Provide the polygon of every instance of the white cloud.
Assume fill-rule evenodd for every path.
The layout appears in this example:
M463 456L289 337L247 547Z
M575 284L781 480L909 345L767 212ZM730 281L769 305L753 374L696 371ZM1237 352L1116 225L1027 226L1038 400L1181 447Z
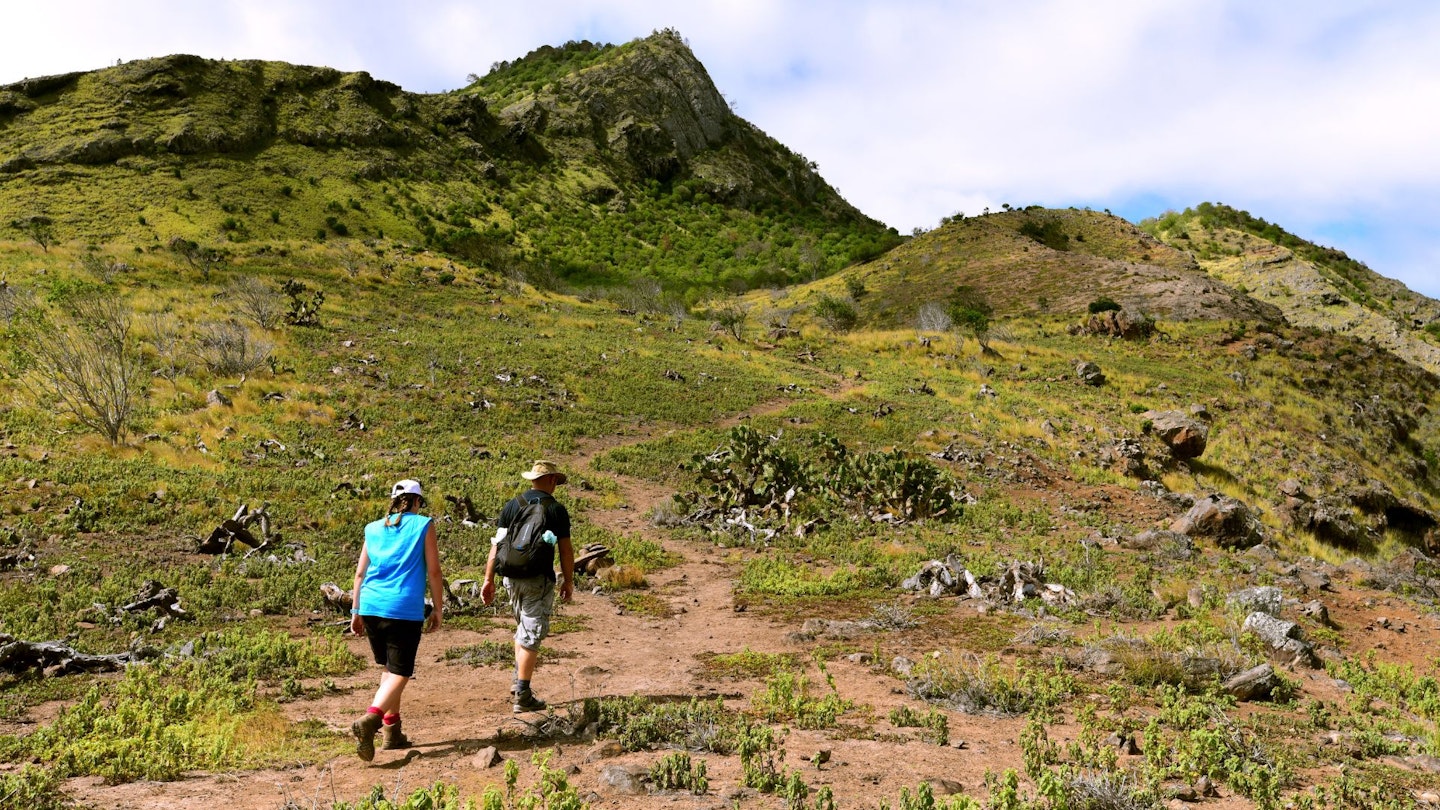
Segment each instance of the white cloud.
M1208 199L1238 204L1303 235L1336 234L1355 256L1431 295L1440 296L1440 265L1431 209L1414 201L1440 198L1440 47L1440 6L1417 0L1359 4L1339 0L1014 0L691 0L542 0L523 5L461 0L212 0L203 4L173 0L56 0L7 8L7 44L0 52L0 82L176 52L212 57L277 59L360 70L424 93L453 89L494 62L571 39L620 42L666 26L680 29L739 113L821 166L821 171L854 205L905 232L960 210L973 213L1001 202L1124 208L1143 198L1181 207Z

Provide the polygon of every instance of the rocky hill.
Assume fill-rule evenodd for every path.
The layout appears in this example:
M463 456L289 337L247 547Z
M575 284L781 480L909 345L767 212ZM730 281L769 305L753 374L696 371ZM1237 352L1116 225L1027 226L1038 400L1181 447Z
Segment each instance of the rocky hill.
M669 30L622 46L570 45L539 50L460 91L431 95L414 94L363 73L258 61L212 61L189 55L143 60L97 71L32 79L0 88L0 222L47 222L55 239L154 246L178 237L243 253L248 243L354 237L419 243L468 261L498 265L511 262L582 282L615 282L642 273L678 288L826 273L887 249L898 238L845 202L806 161L735 115L679 35Z
M775 302L777 306L808 306L818 295L851 296L864 323L884 328L914 325L918 310L927 303L943 302L960 286L972 287L987 299L998 316L1085 313L1091 302L1107 297L1122 307L1147 316L1172 320L1213 320L1276 321L1282 315L1278 308L1248 296L1206 272L1191 256L1162 242L1123 219L1104 213L1072 209L1047 209L1036 207L952 219L935 230L921 234L874 261L847 269L842 275L797 287Z
M1440 302L1410 290L1398 281L1384 277L1337 250L1325 248L1296 237L1273 224L1227 206L1208 203L1146 222L1141 225L1168 245L1182 251L1210 275L1280 309L1292 324L1353 335L1385 348L1435 373L1440 373Z

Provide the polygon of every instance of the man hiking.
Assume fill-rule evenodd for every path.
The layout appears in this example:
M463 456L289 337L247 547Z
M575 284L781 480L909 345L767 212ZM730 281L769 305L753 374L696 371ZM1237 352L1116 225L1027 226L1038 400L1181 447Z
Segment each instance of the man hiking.
M520 473L531 488L505 504L497 519L497 530L487 562L482 594L486 606L494 601L496 572L503 576L517 625L515 636L515 681L512 687L513 711L517 713L544 710L547 704L531 691L531 679L538 662L540 642L548 635L556 588L554 557L558 547L560 566L559 596L562 602L570 602L574 588L574 559L569 512L552 496L556 487L566 483L568 477L548 460L536 460L530 470Z

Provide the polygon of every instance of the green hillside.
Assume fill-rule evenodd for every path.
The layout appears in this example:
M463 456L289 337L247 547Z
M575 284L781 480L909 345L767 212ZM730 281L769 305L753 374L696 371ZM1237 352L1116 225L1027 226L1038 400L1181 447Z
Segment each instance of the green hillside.
M619 45L542 48L450 94L418 96L358 73L172 56L0 89L0 482L0 806L371 808L657 806L984 808L1156 808L1187 800L1231 808L1409 808L1429 803L1440 746L1440 419L1437 374L1347 330L1307 324L1241 270L1267 249L1349 290L1369 312L1424 321L1427 302L1259 224L1207 208L1138 228L1101 212L1029 208L960 219L902 241L843 202L806 161L735 117L676 33ZM349 586L363 535L398 478L423 480L449 586L442 630L426 636L404 711L417 748L357 759L349 722L371 696L379 675L324 585ZM511 616L477 599L495 516L536 457L561 464L576 545L605 544L614 565L584 579L539 653L546 715L510 711ZM1099 301L1144 316L1154 331L1126 340L1080 329ZM224 546L225 521L264 508L269 532ZM943 304L946 318L921 323L925 304Z
M1183 212L1172 212L1140 224L1142 228L1191 256L1211 275L1281 309L1289 321L1297 325L1340 331L1368 340L1432 371L1440 374L1440 303L1377 273L1340 251L1302 240L1277 225L1225 205L1205 203Z
M46 220L58 241L158 250L179 237L241 256L261 245L347 239L424 245L471 264L534 279L591 285L648 277L676 290L769 284L822 275L885 250L898 238L845 203L806 161L735 116L679 36L667 31L615 48L578 43L540 50L458 92L418 96L362 73L253 61L217 62L186 55L138 61L98 71L35 79L0 88L0 222Z
M883 256L846 270L840 275L795 287L774 302L777 307L809 308L821 296L850 298L863 323L887 328L916 326L919 310L927 304L943 304L959 286L969 287L984 296L1000 317L1086 313L1090 303L1103 298L1152 317L1183 320L1202 319L1278 320L1279 310L1252 299L1207 275L1190 256L1161 242L1122 219L1100 212L1033 207L952 219L934 230L918 235Z

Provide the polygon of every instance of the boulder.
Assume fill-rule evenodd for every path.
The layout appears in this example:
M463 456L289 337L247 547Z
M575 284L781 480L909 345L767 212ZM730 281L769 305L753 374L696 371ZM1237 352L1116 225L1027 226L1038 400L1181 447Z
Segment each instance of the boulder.
M1250 613L1259 612L1274 616L1278 615L1283 599L1283 594L1279 588L1271 586L1262 586L1243 589L1232 593L1226 598L1227 604Z
M939 777L932 777L926 781L931 788L933 795L938 796L949 796L962 793L964 789L962 783L951 779Z
M1296 623L1280 619L1268 613L1256 611L1248 615L1243 624L1243 630L1253 633L1263 641L1272 646L1279 646L1291 639L1298 639L1300 635L1300 629Z
M1107 311L1090 315L1080 330L1087 334L1114 337L1125 339L1140 339L1147 338L1154 333L1154 322L1137 313L1129 311Z
M588 763L619 756L624 753L624 749L618 741L612 740L606 740L595 745L585 754L584 761Z
M472 765L476 768L482 770L492 768L504 760L495 746L487 746L476 753L472 759Z
M647 792L644 782L648 775L645 771L638 771L624 765L615 764L602 767L599 777L599 784L611 792L623 795L641 795Z
M1253 633L1269 646L1271 659L1287 666L1303 666L1309 668L1316 668L1320 666L1320 662L1313 649L1312 645L1301 639L1299 626L1293 622L1278 619L1266 613L1257 612L1249 615L1243 625L1243 630Z
M1101 466L1129 477L1140 478L1149 478L1150 474L1145 464L1145 455L1143 447L1138 440L1123 438L1104 444L1099 450L1097 456Z
M1242 702L1267 699L1280 684L1279 678L1270 664L1266 663L1237 674L1225 681L1222 687L1226 692L1235 697L1237 701Z
M1334 628L1337 626L1331 618L1328 612L1328 608L1318 600L1313 600L1298 607L1298 612L1302 615L1313 618L1322 625L1327 627Z
M1165 443L1174 459L1185 460L1201 457L1207 447L1209 427L1179 411L1147 411L1142 415L1149 423L1150 431Z
M1119 547L1137 550L1153 551L1169 547L1175 547L1185 550L1193 548L1193 541L1186 535L1170 531L1158 530L1147 530L1131 537L1119 539Z
M1172 524L1171 530L1194 537L1207 537L1213 539L1220 547L1230 549L1246 549L1263 542L1263 537L1259 522L1246 505L1236 499L1222 495L1210 495L1196 502L1187 514Z
M1075 370L1076 376L1082 383L1092 386L1100 386L1104 384L1106 380L1101 368L1095 363L1087 361L1083 361L1078 363Z

